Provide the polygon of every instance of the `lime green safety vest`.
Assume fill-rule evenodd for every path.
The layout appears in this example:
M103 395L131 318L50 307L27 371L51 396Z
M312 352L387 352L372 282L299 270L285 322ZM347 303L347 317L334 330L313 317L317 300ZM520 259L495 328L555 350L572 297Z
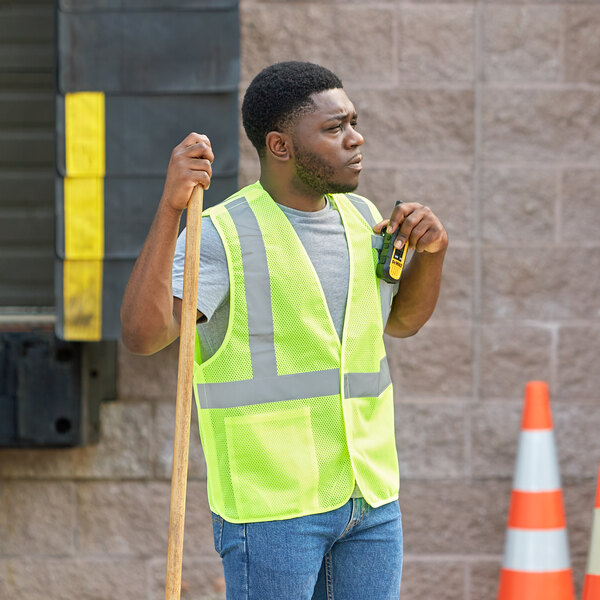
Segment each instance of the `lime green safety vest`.
M213 356L202 363L198 347L194 372L194 385L202 443L207 465L208 498L211 510L232 522L252 522L290 518L333 510L348 501L357 482L366 501L375 508L398 498L399 477L394 428L393 393L383 340L383 329L390 310L393 286L376 279L372 227L379 216L376 209L362 196L337 194L328 197L339 212L345 229L350 259L349 288L341 343L334 326L317 274L298 236L283 212L257 181L207 212L225 245L230 283L230 315L224 342Z

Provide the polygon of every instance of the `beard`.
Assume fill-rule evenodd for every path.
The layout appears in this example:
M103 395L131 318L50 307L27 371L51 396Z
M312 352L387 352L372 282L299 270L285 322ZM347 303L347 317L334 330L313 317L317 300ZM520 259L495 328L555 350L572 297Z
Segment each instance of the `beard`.
M295 186L300 189L310 189L311 191L322 195L330 193L346 193L354 191L358 186L358 182L342 181L336 179L334 167L319 155L305 150L294 142L295 162L296 168L294 182Z

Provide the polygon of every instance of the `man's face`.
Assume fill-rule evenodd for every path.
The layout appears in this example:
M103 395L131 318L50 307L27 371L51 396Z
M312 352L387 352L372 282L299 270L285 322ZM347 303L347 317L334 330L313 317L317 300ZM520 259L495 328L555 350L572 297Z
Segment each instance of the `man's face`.
M309 189L320 194L333 193L343 193L353 191L358 185L359 174L362 169L360 147L364 140L361 134L356 130L357 116L353 105L343 89L332 89L311 96L316 109L300 117L293 129L292 136L295 168L294 183L298 189Z

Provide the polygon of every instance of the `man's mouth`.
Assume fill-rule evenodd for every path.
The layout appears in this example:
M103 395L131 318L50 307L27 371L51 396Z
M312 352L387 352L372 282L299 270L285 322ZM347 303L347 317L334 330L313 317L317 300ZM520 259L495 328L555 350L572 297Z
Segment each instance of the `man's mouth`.
M359 154L352 159L347 163L347 167L353 170L361 171L362 167L362 155Z

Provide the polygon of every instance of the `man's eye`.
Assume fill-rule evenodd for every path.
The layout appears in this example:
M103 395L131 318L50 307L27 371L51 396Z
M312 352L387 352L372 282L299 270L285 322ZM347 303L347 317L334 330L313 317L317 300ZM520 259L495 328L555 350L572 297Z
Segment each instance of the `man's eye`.
M333 126L329 128L329 131L336 131L341 129L342 128L342 124L340 122L340 124Z

